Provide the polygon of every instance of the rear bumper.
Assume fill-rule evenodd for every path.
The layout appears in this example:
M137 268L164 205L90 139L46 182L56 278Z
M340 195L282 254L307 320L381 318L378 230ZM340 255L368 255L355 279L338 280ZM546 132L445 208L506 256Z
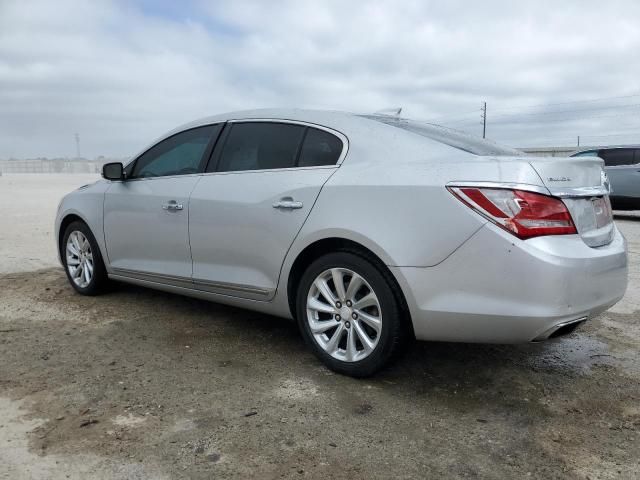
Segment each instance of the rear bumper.
M416 338L423 340L494 343L517 343L541 340L559 324L592 318L611 307L623 297L627 284L627 264L626 241L616 227L613 241L604 247L592 248L587 246L578 235L540 237L522 241L491 224L487 224L442 263L433 267L390 267L404 291L411 314Z

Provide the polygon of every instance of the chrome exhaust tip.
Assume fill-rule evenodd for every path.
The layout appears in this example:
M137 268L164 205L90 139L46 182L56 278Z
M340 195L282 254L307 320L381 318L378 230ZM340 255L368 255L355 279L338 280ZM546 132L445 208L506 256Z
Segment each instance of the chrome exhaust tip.
M575 329L587 320L587 317L581 317L581 318L568 321L562 322L548 329L536 337L532 342L541 342L550 339L557 338L571 334Z

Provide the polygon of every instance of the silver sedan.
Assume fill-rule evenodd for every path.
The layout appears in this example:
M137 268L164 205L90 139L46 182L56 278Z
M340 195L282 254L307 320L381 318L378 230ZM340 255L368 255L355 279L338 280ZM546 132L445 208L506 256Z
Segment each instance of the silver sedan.
M97 295L112 279L296 319L308 347L332 370L355 376L371 375L403 350L409 339L474 342L537 342L569 333L576 327L621 300L627 285L627 243L613 222L601 158L527 158L517 151L443 128L392 116L297 110L261 110L213 116L180 127L160 138L126 164L105 164L102 180L66 195L57 210L56 235L60 257L72 287L82 294Z

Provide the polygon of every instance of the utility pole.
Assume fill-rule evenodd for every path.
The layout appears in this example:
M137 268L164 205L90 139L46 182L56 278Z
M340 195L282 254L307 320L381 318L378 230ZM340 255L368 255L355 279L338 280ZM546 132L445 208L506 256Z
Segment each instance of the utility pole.
M483 138L486 138L486 130L487 110L487 106L486 102L483 102L482 108L482 112L481 116L483 123Z
M577 145L579 148L580 144L580 137L578 134L577 139Z
M76 148L76 158L80 158L80 137L78 133L75 133L74 136L75 136Z

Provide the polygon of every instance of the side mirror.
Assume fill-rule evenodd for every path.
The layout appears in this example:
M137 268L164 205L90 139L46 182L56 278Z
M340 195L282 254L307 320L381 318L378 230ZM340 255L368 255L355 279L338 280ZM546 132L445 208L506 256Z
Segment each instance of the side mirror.
M103 165L102 174L103 178L110 180L124 180L124 170L122 162L113 162L111 163L107 163Z

